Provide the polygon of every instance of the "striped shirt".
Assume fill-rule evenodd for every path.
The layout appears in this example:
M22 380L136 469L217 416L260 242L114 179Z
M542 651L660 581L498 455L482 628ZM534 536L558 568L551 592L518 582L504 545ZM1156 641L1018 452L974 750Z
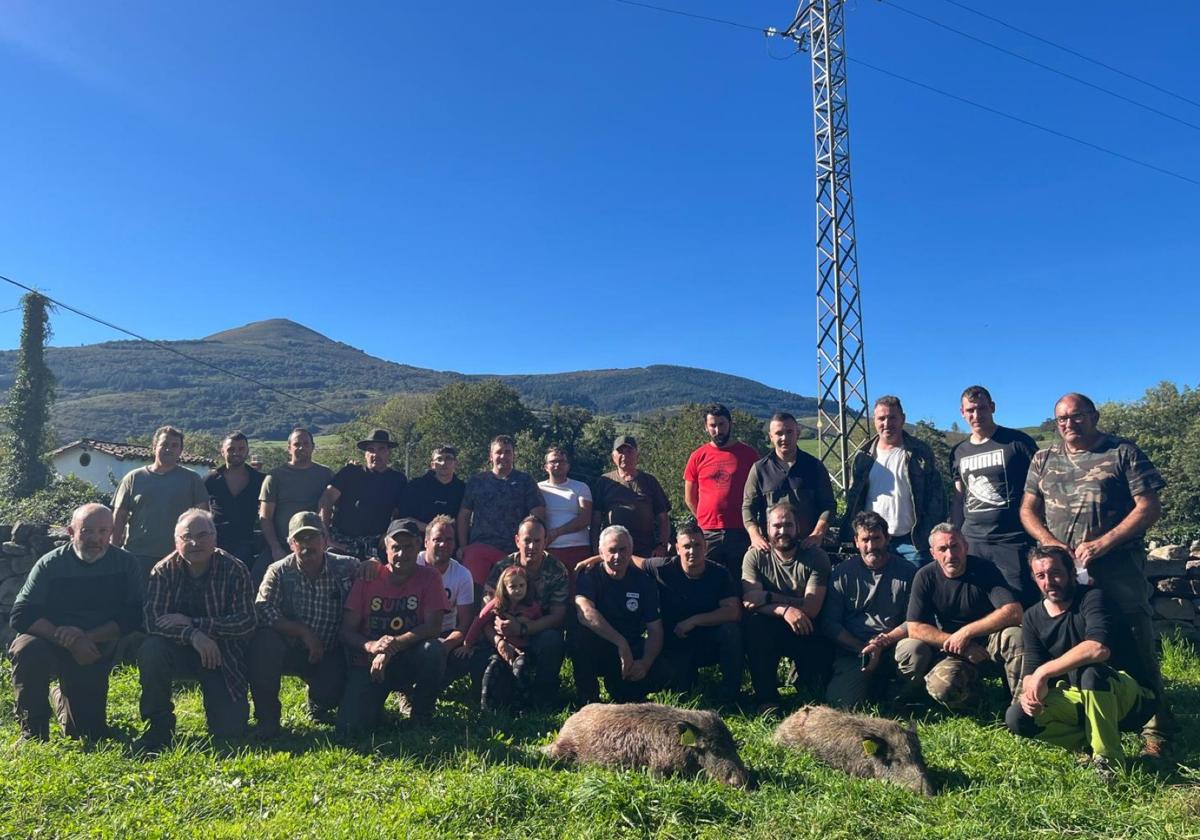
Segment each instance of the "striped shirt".
M201 632L217 643L221 656L221 668L231 699L240 700L247 696L245 648L256 627L251 581L248 571L240 561L218 548L212 555L209 569L198 578L190 574L186 561L174 551L152 567L143 608L147 632L188 645L196 632ZM158 628L157 619L172 612L191 617L191 623L182 627Z

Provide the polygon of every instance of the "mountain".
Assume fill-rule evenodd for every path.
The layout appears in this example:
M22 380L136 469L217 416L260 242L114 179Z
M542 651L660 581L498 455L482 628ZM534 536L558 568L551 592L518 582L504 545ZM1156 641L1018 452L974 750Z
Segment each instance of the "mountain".
M373 402L399 392L430 392L456 380L485 378L489 375L430 370L382 360L287 319L272 319L213 334L201 340L164 341L161 347L141 341L119 341L73 347L48 347L46 360L58 379L53 422L64 441L84 436L114 440L147 433L167 421L185 429L219 433L238 427L253 437L282 438L296 423L322 429L351 419ZM815 400L740 377L696 368L656 365L640 368L496 377L515 388L532 408L558 403L582 406L600 414L627 416L670 409L692 402L720 401L764 417L776 410L787 410L799 416L816 414ZM10 387L17 351L0 351L0 389ZM272 391L262 385L302 397L307 405ZM180 353L200 359L222 370L198 364Z

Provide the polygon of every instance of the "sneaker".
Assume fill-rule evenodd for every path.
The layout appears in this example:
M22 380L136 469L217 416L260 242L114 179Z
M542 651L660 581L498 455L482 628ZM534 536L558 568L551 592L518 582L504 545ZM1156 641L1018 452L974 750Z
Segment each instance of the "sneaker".
M1117 771L1115 763L1111 761L1106 757L1102 755L1096 755L1092 757L1090 764L1093 770L1099 780L1106 786L1113 786L1117 780Z

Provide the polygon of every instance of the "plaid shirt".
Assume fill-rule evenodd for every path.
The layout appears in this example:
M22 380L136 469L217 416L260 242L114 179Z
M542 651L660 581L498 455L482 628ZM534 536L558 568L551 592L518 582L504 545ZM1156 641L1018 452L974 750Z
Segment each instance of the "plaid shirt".
M353 583L359 563L358 559L326 551L322 570L314 581L305 575L295 554L290 554L269 566L261 584L255 604L260 626L272 626L281 618L303 624L310 628L324 644L326 650L337 649L345 602Z
M201 632L216 642L221 654L221 669L231 696L235 700L245 699L247 692L245 647L256 626L250 575L242 563L222 550L216 549L211 559L209 571L197 578L189 573L186 561L175 551L157 563L151 571L144 603L144 614L147 631L176 641L187 646L196 632ZM180 613L191 617L191 624L165 629L157 627L157 618L170 613Z

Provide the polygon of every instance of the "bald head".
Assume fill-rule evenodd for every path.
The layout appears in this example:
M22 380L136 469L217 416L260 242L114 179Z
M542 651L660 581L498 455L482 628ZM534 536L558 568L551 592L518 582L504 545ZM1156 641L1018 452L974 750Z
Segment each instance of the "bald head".
M110 509L102 504L92 503L83 505L74 511L67 529L74 552L83 562L94 563L106 553L113 530L113 515Z

